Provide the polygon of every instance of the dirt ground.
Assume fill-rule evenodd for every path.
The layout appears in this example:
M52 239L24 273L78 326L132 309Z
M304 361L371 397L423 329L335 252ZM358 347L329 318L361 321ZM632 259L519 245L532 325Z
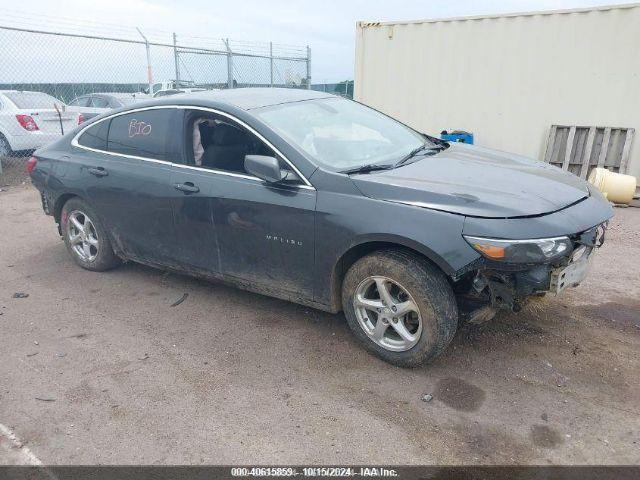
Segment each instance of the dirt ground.
M483 464L640 464L640 208L617 209L605 246L598 252L588 281L562 296L545 299L520 314L502 314L491 323L461 328L447 352L432 364L416 370L397 369L369 355L355 343L341 315L331 315L289 303L132 264L101 274L81 270L68 256L51 219L42 213L37 192L31 186L16 186L0 193L0 463L91 464L234 464L298 463ZM189 297L177 307L170 306L186 292ZM434 395L430 402L421 401L425 393ZM15 293L27 293L27 298L13 298Z
M6 187L29 184L30 183L30 179L26 170L26 162L29 157L12 157L6 158L0 158L2 165L2 173L0 173L0 190L4 190Z

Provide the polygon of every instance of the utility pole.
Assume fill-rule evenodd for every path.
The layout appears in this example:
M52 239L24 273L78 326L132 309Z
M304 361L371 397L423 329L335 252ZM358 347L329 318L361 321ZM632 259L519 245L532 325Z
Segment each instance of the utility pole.
M307 89L311 89L311 50L309 46L307 46L307 63L306 61L307 70L306 74L307 78Z
M270 42L270 87L274 87L274 67L273 48L273 44L274 43Z
M174 62L175 62L175 72L176 88L180 89L179 88L180 75L179 66L179 56L177 48L177 39L175 31L173 34Z
M224 44L225 42L227 53L227 84L229 89L234 88L233 81L233 54L230 47L229 42L229 38L223 40Z
M151 61L150 52L150 46L148 41L146 37L137 26L136 29L143 39L145 43L146 50L147 66L147 73L149 90L149 94L153 93L152 88L153 90L153 77Z

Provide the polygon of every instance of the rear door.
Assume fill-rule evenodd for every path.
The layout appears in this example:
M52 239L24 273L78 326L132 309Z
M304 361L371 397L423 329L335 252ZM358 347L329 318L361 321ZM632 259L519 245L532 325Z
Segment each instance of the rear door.
M98 122L84 132L78 139L78 154L81 158L81 174L86 181L86 193L89 200L108 227L115 243L128 257L149 263L174 264L176 241L173 221L172 200L175 191L171 186L171 163L175 151L173 144L177 109L161 109L151 109L118 115Z

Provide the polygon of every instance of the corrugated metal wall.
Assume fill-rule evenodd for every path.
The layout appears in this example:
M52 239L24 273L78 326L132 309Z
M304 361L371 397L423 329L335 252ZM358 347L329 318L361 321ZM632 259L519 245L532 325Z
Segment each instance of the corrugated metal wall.
M355 79L355 98L400 119L421 131L437 135L442 129L464 129L474 133L478 144L543 159L549 128L552 124L609 126L640 128L640 4L595 9L484 17L377 24L359 23L357 29ZM637 138L632 150L628 173L640 176L640 148Z

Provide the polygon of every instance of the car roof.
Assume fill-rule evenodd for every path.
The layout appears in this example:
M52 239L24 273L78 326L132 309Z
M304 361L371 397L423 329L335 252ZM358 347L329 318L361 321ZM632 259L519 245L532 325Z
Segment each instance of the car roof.
M262 107L286 103L323 98L334 98L335 95L315 91L306 89L284 88L241 88L218 90L209 90L198 92L187 93L179 95L179 99L171 96L165 97L161 100L155 100L159 103L185 102L206 104L215 102L227 104L243 110L249 110Z
M29 93L27 94L33 93L44 94L49 96L53 96L49 93L35 90L27 90L3 89L5 90L0 90L0 94L11 93Z

